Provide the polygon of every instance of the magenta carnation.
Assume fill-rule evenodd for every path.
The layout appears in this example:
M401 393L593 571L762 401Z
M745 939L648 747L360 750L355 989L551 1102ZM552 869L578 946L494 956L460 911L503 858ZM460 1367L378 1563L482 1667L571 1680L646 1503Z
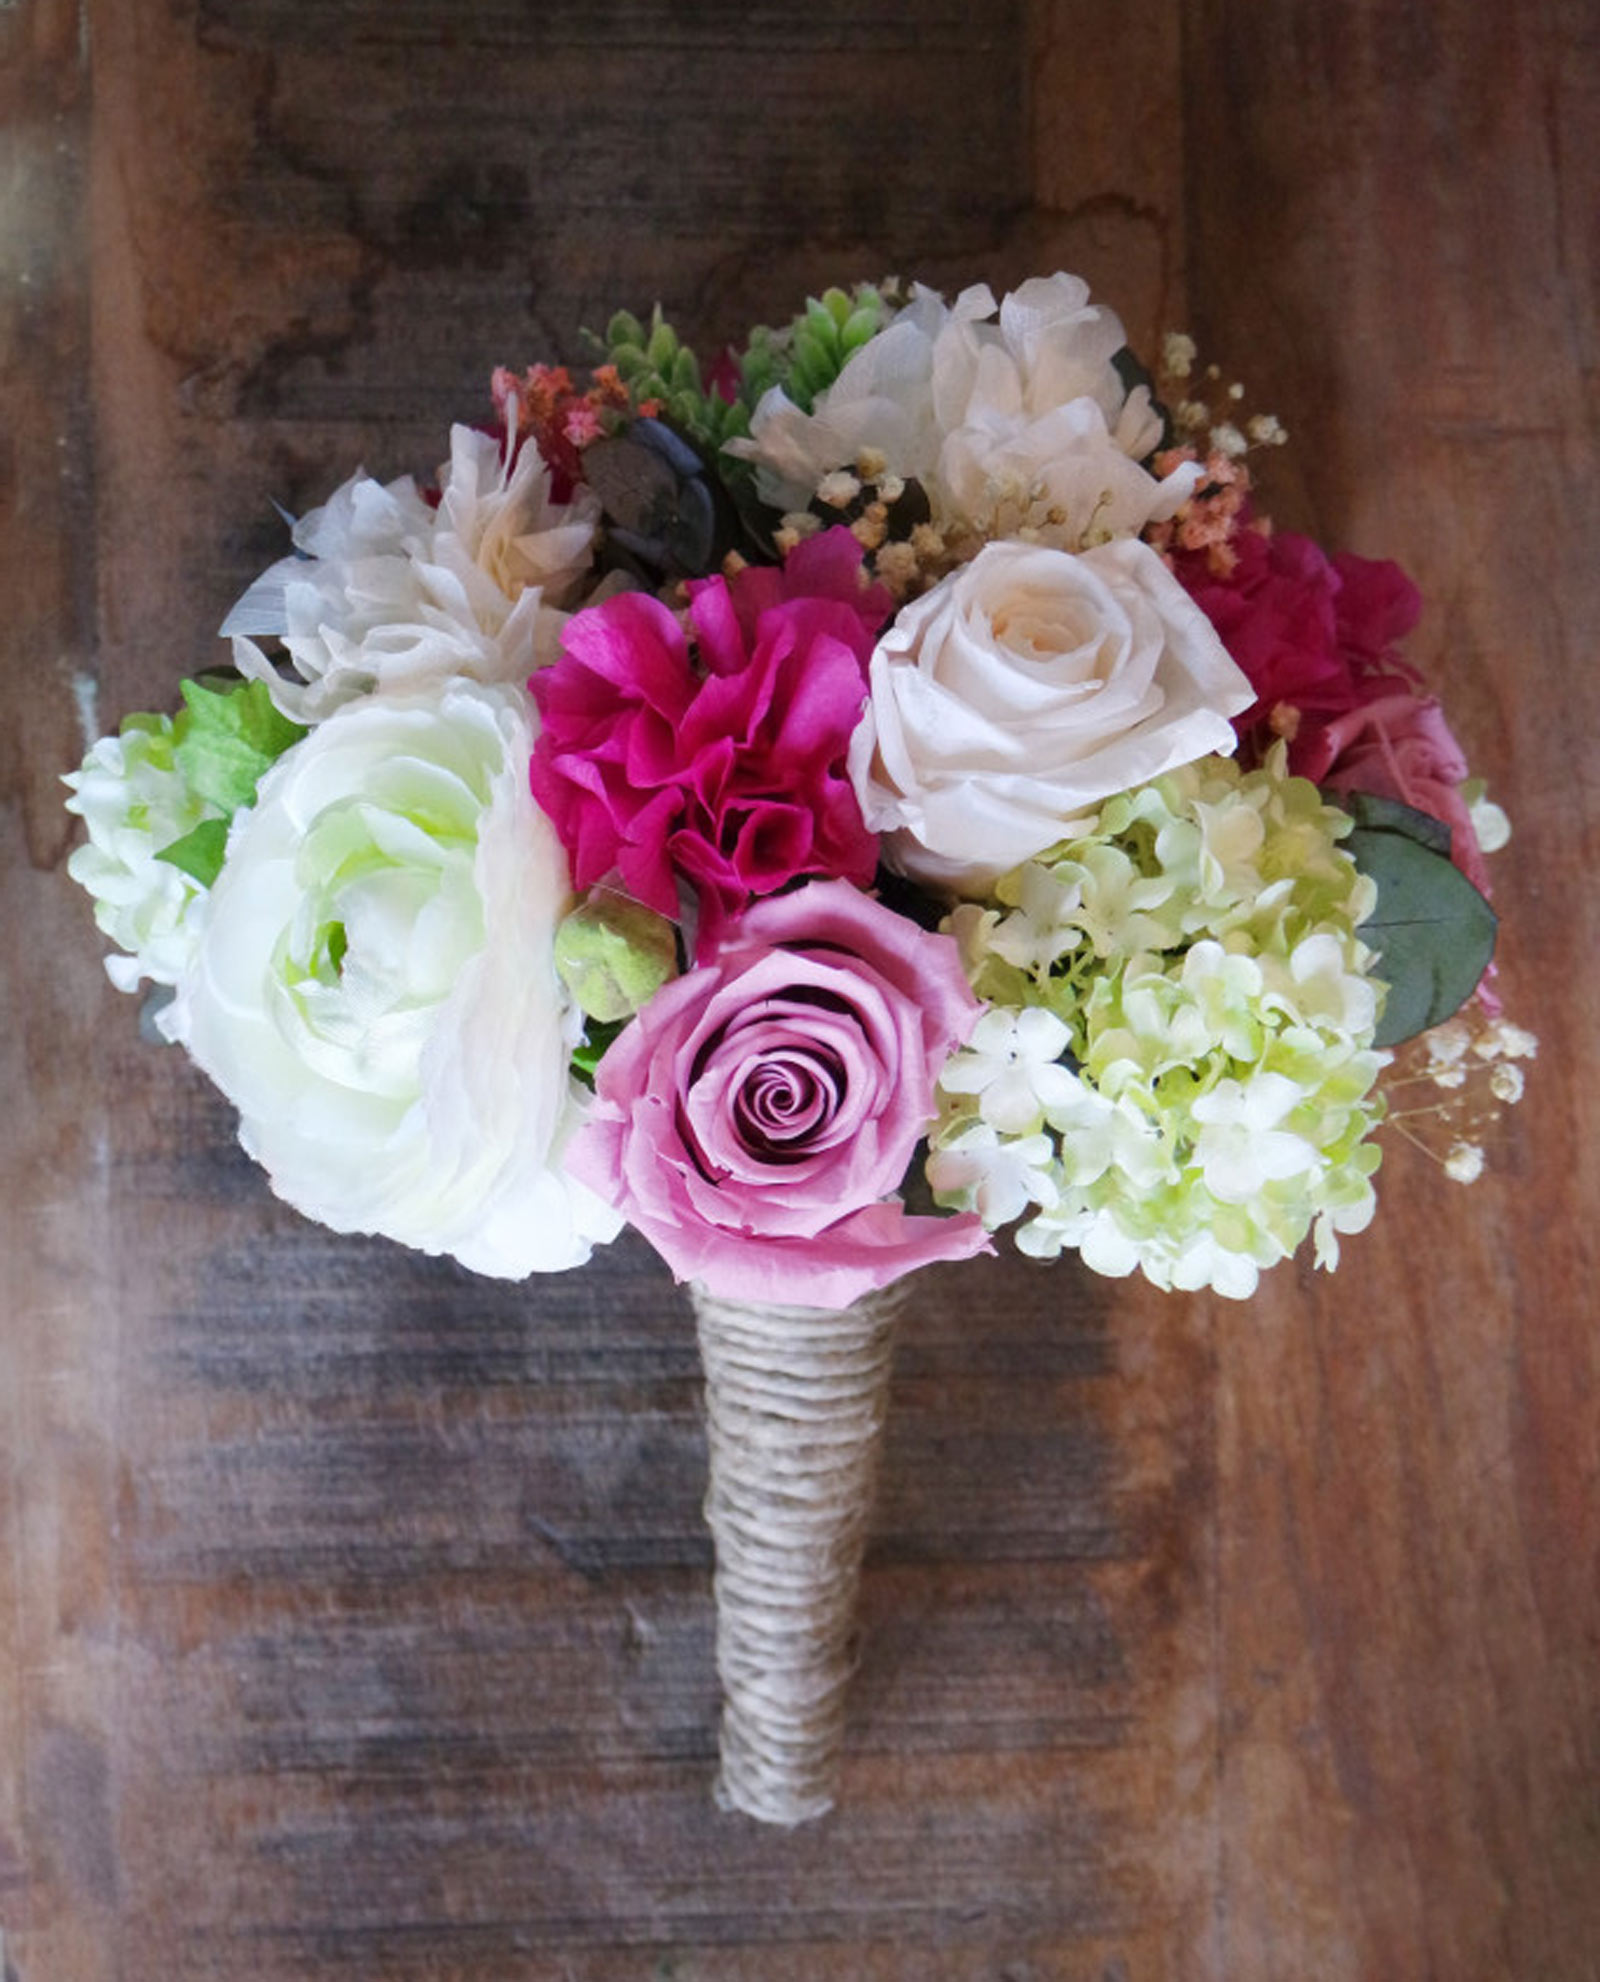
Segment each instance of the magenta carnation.
M980 1015L952 939L922 931L845 882L826 881L759 903L728 929L702 965L659 991L599 1063L594 1113L569 1150L568 1167L646 1234L681 1280L696 1280L716 1296L838 1308L932 1260L968 1257L988 1247L977 1217L909 1216L896 1194L921 1137L936 1113L934 1081Z
M1247 527L1233 540L1238 559L1228 576L1216 575L1204 554L1184 553L1174 560L1174 572L1214 626L1228 652L1256 689L1257 701L1235 721L1242 742L1270 742L1269 724L1276 710L1292 709L1302 718L1334 719L1407 682L1412 674L1398 656L1397 645L1415 626L1421 607L1416 588L1396 564L1345 555L1331 561L1313 540L1287 532L1266 535ZM1296 744L1291 740L1291 769L1301 771Z
M1366 792L1399 800L1441 821L1451 829L1452 858L1477 888L1489 891L1483 857L1460 787L1469 768L1436 698L1421 692L1416 672L1401 656L1398 645L1415 627L1422 607L1419 590L1396 563L1344 554L1330 560L1313 541L1287 532L1268 536L1247 528L1234 540L1239 560L1228 577L1217 577L1202 554L1180 554L1174 568L1256 690L1258 701L1235 722L1245 753L1257 753L1281 733L1289 738L1289 769L1336 793Z
M878 851L846 774L847 745L865 699L865 670L877 632L893 607L885 591L862 584L860 547L847 530L835 528L799 545L781 570L754 568L690 585L689 630L661 602L642 594L625 594L575 615L565 628L562 657L529 684L544 718L531 769L532 790L566 846L579 888L618 874L627 892L665 915L677 915L680 878L698 891L704 943L750 902L807 875L835 875L867 885L875 872Z

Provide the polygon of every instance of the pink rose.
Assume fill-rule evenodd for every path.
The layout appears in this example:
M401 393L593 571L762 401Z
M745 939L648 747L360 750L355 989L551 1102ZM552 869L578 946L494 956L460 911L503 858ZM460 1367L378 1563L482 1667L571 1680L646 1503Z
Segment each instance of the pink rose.
M1297 740L1299 773L1336 792L1365 792L1398 800L1436 818L1451 828L1452 859L1481 892L1488 893L1487 874L1469 812L1458 787L1468 778L1468 764L1435 698L1415 695L1403 682L1390 680L1387 693L1328 721L1303 726Z
M823 881L757 904L725 932L701 966L659 991L599 1063L595 1111L567 1153L568 1169L609 1201L655 1245L676 1274L728 1299L775 1299L835 1309L931 1260L968 1257L989 1246L979 1218L909 1216L896 1195L918 1143L935 1114L934 1084L948 1057L965 1041L981 1010L968 987L953 939L926 933L843 881Z
M846 530L836 528L799 546L781 570L755 569L690 585L689 630L651 596L628 593L575 615L565 628L562 657L529 684L544 718L531 769L532 790L567 848L579 889L618 873L627 892L665 915L677 915L680 877L699 892L703 946L748 903L809 875L833 875L868 884L876 871L877 840L866 828L845 768L848 742L865 700L865 669L878 629L893 608L886 592L862 585L860 547Z

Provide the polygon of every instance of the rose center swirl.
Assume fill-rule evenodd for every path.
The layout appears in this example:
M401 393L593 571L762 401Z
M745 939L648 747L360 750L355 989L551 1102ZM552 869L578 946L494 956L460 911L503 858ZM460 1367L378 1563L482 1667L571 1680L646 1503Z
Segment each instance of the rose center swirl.
M776 1051L763 1057L741 1081L731 1100L732 1123L742 1143L752 1154L777 1158L802 1153L805 1142L835 1117L844 1095L847 1077L841 1060L833 1053L815 1048Z

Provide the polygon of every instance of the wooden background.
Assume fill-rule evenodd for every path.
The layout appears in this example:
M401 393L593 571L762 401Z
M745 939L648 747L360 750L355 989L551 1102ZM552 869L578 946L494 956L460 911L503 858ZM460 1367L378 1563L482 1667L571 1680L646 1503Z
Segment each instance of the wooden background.
M463 1978L719 1982L1138 1982L1161 1977L1557 1982L1600 1976L1600 1502L1597 1492L1595 873L1600 860L1596 259L1600 190L1600 18L1589 0L1156 0L885 4L761 0L9 0L0 9L0 639L4 639L5 1319L0 1341L0 1918L5 1982ZM490 365L574 354L578 326L658 297L707 345L835 276L1017 279L1061 266L1084 272L1142 340L1184 321L1294 432L1271 487L1280 518L1411 568L1430 602L1419 644L1518 834L1502 869L1505 996L1544 1041L1529 1093L1468 1190L1394 1144L1379 1217L1334 1280L1286 1267L1248 1308L1013 1263L932 1277L903 1345L841 1809L788 1837L712 1809L715 1707L695 1359L684 1303L643 1248L622 1244L585 1274L518 1290L306 1225L274 1201L235 1147L229 1111L106 985L56 780L94 729L170 700L235 592L281 545L271 501L304 508L361 462L384 475L432 468L451 417L481 417Z

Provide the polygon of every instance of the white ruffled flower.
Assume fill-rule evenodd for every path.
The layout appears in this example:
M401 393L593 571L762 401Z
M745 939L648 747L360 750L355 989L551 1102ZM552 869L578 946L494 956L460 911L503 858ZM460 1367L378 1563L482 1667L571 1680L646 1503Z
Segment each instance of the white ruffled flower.
M374 1232L504 1278L579 1265L620 1227L615 1213L560 1171L562 1149L581 1119L583 1101L568 1072L581 1021L554 970L553 940L570 895L565 854L527 787L534 715L524 689L453 681L432 692L369 697L335 713L286 754L262 780L254 808L236 817L199 952L178 990L173 1030L241 1113L241 1140L288 1202L336 1230Z
M1077 1190L1090 1186L1115 1169L1134 1190L1151 1190L1166 1178L1170 1167L1159 1130L1127 1096L1113 1101L1075 1075L1069 1075L1070 1091L1049 1110L1048 1122L1060 1138L1061 1175L1064 1183Z
M62 780L73 790L65 809L84 818L90 840L71 854L66 871L94 898L96 926L127 955L107 956L104 967L117 989L133 993L143 977L162 985L176 985L193 956L206 915L207 889L157 854L221 812L193 793L175 758L174 723L165 716L140 716L127 721L119 735L100 738L87 753L82 768Z
M383 487L360 472L293 527L298 553L271 567L241 599L223 624L241 673L266 681L284 714L309 725L374 688L404 692L455 678L518 683L555 655L565 614L559 610L587 573L600 506L592 491L581 485L568 505L551 500L549 472L533 444L524 445L508 471L496 437L456 425L449 464L441 469L439 506L431 508L408 476ZM279 637L301 680L285 680L251 636Z
M1235 747L1230 717L1250 705L1255 693L1205 618L1150 547L1130 538L1077 555L1013 542L995 543L901 611L870 659L870 698L849 750L849 773L869 828L887 835L888 860L918 881L971 894L1091 821L1102 801L1206 754Z
M975 1096L981 1119L1009 1137L1031 1134L1040 1128L1049 1109L1069 1101L1076 1083L1069 1069L1059 1063L1072 1042L1069 1028L1054 1014L1039 1007L1016 1009L995 1006L978 1020L964 1049L951 1057L940 1076L939 1086L946 1094Z
M763 397L752 419L750 439L729 443L729 451L755 462L759 493L781 511L804 510L829 472L852 466L869 448L895 476L918 479L929 497L935 524L949 535L1014 536L1028 530L1043 542L1069 550L1137 533L1150 521L1170 517L1192 491L1201 470L1189 463L1160 481L1139 465L1160 444L1161 424L1144 386L1127 391L1112 361L1126 340L1115 313L1090 303L1087 286L1077 277L1060 273L1027 281L997 307L987 285L965 289L951 306L920 285L907 308L852 356L806 415L776 386Z
M1316 1169L1320 1161L1317 1150L1301 1136L1279 1126L1304 1099L1300 1085L1281 1074L1269 1071L1252 1074L1245 1083L1229 1077L1192 1103L1191 1116L1202 1125L1194 1156L1209 1191L1224 1204L1243 1204L1262 1191L1268 1181L1282 1181Z
M1045 1135L1006 1136L982 1119L970 1119L941 1130L938 1144L927 1158L927 1180L943 1205L979 1214L987 1228L994 1230L1021 1216L1030 1205L1055 1206L1058 1196L1053 1142Z

